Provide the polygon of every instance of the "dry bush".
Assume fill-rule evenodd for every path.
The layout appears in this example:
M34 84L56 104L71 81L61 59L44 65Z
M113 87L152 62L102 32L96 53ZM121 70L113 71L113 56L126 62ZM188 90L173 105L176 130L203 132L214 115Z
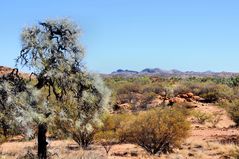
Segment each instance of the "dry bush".
M116 132L112 131L101 131L97 132L94 136L94 142L101 144L105 150L107 155L109 154L109 152L114 144L118 143L118 134L117 136Z
M184 94L190 92L205 99L205 103L206 102L210 103L219 101L221 99L231 99L231 98L234 94L233 89L228 86L224 84L218 84L214 82L210 81L206 82L200 81L202 82L196 81L182 81L184 82L179 82L174 89L174 93L176 97L177 95L181 94Z
M219 112L214 112L212 115L212 117L210 121L210 123L211 123L213 128L216 128L217 124L222 120L221 117L222 119L222 114L218 113Z
M95 139L99 140L100 139L106 140L105 139L114 141L123 142L125 141L125 137L124 139L123 136L119 136L118 131L121 127L121 123L123 123L127 121L133 121L133 119L134 115L126 113L122 114L115 114L107 115L103 120L103 126L98 129L95 135ZM101 134L102 133L104 133L109 135L109 136Z
M128 114L124 113L126 114L113 114L104 116L102 122L103 120L103 126L99 128L98 129L94 136L94 142L101 144L104 148L107 154L107 156L109 152L113 145L117 143L122 142L122 139L120 139L118 134L118 130L120 127L121 123L127 120L131 120L131 118L133 115Z
M119 86L119 87L117 91L118 94L127 94L131 92L137 93L141 93L142 91L142 85L139 83L133 82L135 83L133 83L128 82L124 84Z
M171 152L173 148L178 147L181 143L183 139L187 137L190 127L189 123L186 119L186 117L180 110L174 109L164 108L166 109L154 109L140 113L130 120L125 121L121 123L121 127L118 131L120 138L124 138L126 142L134 143L139 145L152 154L156 154L156 153L160 154L162 153Z
M160 95L164 95L162 94L166 91L165 90L164 86L160 83L156 82L158 83L152 83L144 86L143 90L143 94L144 93L152 92Z
M233 147L227 151L226 155L233 158L238 159L239 157L239 147L234 145L235 146L231 146Z
M211 114L200 111L192 111L191 113L194 118L196 119L197 123L202 124L206 124L204 123L208 122L212 120L212 115Z
M235 99L233 100L229 102L230 101L225 101L219 104L222 106L226 109L232 119L237 125L238 127L239 123L239 100L237 99Z
M177 96L178 95L187 93L193 91L191 90L190 90L187 84L183 83L184 84L178 84L174 89L174 95Z
M227 86L222 84L208 83L200 90L199 95L199 96L205 99L205 101L210 103L219 101L221 99L231 99L231 98L233 95L233 89L231 89L231 88Z
M142 101L140 105L141 108L147 108L147 104L148 104L157 97L157 96L158 95L153 92L145 92L143 95Z

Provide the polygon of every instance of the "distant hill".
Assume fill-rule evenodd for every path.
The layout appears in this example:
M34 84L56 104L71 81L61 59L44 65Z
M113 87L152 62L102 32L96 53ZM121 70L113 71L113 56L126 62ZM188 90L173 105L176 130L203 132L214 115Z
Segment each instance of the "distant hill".
M111 73L110 76L136 76L145 75L154 76L171 77L224 77L239 76L239 73L229 72L215 72L209 71L201 72L189 71L185 71L185 72L174 69L170 70L165 70L158 68L146 68L141 71L125 70L120 69Z
M107 75L104 74L104 76L122 76L127 77L142 76L146 75L151 76L172 77L213 77L226 77L239 76L239 73L231 72L217 72L207 71L203 72L187 71L184 72L179 70L174 69L170 70L165 70L158 68L146 68L141 71L127 70L120 69L111 73ZM8 67L4 66L0 66L0 76L12 72L13 68ZM28 78L30 74L26 73L20 71L19 74L26 78L27 76Z

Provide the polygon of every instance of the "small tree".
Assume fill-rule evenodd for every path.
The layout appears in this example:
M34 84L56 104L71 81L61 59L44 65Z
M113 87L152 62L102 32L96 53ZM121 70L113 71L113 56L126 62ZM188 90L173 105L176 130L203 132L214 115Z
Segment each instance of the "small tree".
M52 111L47 114L47 116L51 115L61 115L66 117L59 121L68 120L68 118L74 119L69 125L72 129L68 129L67 132L76 132L85 126L87 127L86 123L95 122L98 113L102 112L107 104L108 93L106 93L101 89L106 87L104 87L103 83L94 83L94 79L87 72L82 64L82 60L84 56L84 51L78 41L79 40L80 30L74 23L66 19L59 20L49 20L42 22L35 26L25 28L22 33L21 40L22 38L22 49L20 55L17 59L17 63L34 69L34 74L37 80L35 87L39 90L45 89L49 92L45 99L47 101L47 105ZM46 158L46 148L47 144L46 139L47 126L49 122L39 124L38 129L38 154L39 158ZM49 99L54 96L57 102L53 102ZM72 135L72 136L74 140L74 135Z

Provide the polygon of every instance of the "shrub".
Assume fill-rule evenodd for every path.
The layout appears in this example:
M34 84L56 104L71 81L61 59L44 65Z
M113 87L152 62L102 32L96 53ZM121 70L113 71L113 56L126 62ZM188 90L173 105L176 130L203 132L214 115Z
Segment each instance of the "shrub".
M101 118L104 118L102 119L103 125L100 127L98 129L94 136L94 141L97 143L101 144L104 148L107 154L108 154L113 145L122 141L122 139L120 139L118 134L118 130L120 127L121 123L126 121L127 120L133 120L130 118L134 115L128 114L113 114L109 115L107 114Z
M190 128L189 122L186 120L186 116L180 111L175 109L164 108L166 109L154 109L140 113L130 120L125 121L121 123L121 127L118 131L119 137L124 138L126 142L134 143L139 145L147 151L152 154L159 154L169 152L174 148L179 146L184 138L186 137Z
M130 120L130 116L132 115L128 114L124 113L126 114L114 114L108 115L104 118L102 122L103 122L103 126L99 129L102 131L112 131L116 132L119 127L120 127L120 123L124 121L125 120Z
M220 101L218 100L222 99L231 99L231 98L234 94L233 89L228 86L225 84L218 84L212 81L204 80L200 81L194 80L196 81L189 81L188 80L180 82L175 86L174 91L175 96L176 96L180 94L184 94L190 92L201 97L205 99L205 102L210 102L208 103Z
M205 124L205 122L208 122L212 120L212 115L201 111L193 111L192 114L193 118L194 116L197 121L197 123L201 124Z
M234 99L236 100L232 100L231 102L226 101L228 102L225 102L222 104L226 109L232 119L237 125L238 127L239 123L239 101L238 99Z
M165 90L163 85L162 84L157 82L158 83L154 83L146 85L145 86L143 89L144 94L146 92L149 93L147 92L152 92L160 95L164 93Z
M218 99L231 99L231 98L233 95L233 90L229 87L225 85L220 84L208 83L200 90L199 95L200 96L205 99L206 102L216 102L220 100Z
M118 136L115 131L101 131L97 132L94 136L94 141L97 143L101 144L105 150L107 154L107 156L110 150L111 150L112 146L118 142Z
M106 115L103 120L102 118L103 126L99 128L96 134L96 138L99 134L98 133L102 132L106 133L110 133L109 135L115 138L113 138L114 140L117 139L117 141L122 142L126 141L122 134L120 137L119 134L118 130L121 129L121 123L125 123L127 121L133 121L134 115L128 113L124 113L122 114L116 114Z
M140 93L142 90L142 85L141 85L138 83L132 83L126 82L128 83L123 84L120 86L119 87L117 91L118 94L127 94L131 92L138 93Z
M141 107L143 108L147 108L147 104L148 104L153 100L156 98L157 94L156 94L153 92L146 92L143 94L143 98L141 103Z
M93 142L93 137L95 133L96 126L88 124L84 125L83 124L78 126L77 127L70 122L68 121L64 121L59 119L55 119L55 123L58 124L56 128L54 128L59 130L58 135L64 137L70 137L80 146L84 149L87 149L89 145ZM79 123L74 123L77 124Z
M222 114L218 112L214 112L212 115L212 117L210 121L210 123L211 123L213 128L216 128L218 123L222 120Z
M174 95L176 96L180 94L184 94L192 91L189 89L187 84L184 83L182 84L177 85L174 89Z

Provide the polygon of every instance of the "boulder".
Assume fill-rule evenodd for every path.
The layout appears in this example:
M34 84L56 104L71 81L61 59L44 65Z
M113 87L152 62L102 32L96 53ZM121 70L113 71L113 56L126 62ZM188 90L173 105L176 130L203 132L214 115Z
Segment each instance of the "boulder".
M131 109L131 105L128 103L123 103L125 104L121 104L119 105L120 109L124 110L128 110Z
M176 103L178 104L179 103L183 103L187 101L183 98L175 97L174 97L170 99L169 100L169 105L172 105Z
M206 99L199 97L201 96L193 96L193 98L192 99L199 102L204 102L205 100Z
M193 96L193 99L196 101L200 100L202 98L199 96Z
M147 103L147 108L152 107L156 107L162 104L163 102L163 100L159 99L155 99L152 101L148 104Z
M188 95L187 94L181 94L177 96L180 98L186 98L184 99L188 98Z
M186 101L189 102L193 102L195 100L192 98L187 98Z
M133 107L128 103L123 103L125 104L115 104L113 107L113 111L118 111L125 110L129 110Z
M194 97L194 94L190 92L188 93L187 94L188 98L190 98Z

